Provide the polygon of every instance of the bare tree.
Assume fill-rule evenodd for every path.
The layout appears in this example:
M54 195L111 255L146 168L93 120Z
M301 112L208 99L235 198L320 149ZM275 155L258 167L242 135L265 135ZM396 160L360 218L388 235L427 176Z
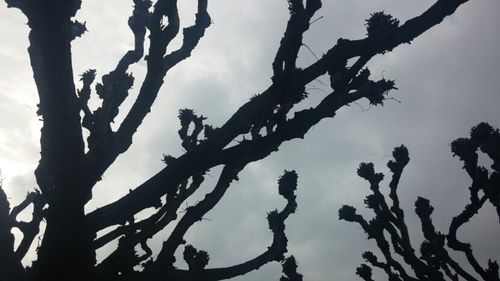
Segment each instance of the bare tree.
M420 246L420 257L416 254L411 242L408 228L405 222L404 213L400 206L397 190L403 170L410 160L407 148L403 146L396 147L393 152L394 160L389 161L387 165L392 173L392 178L389 185L391 205L386 200L380 189L379 185L384 175L375 172L373 163L363 163L359 165L358 175L368 181L372 192L365 200L366 206L374 212L375 217L368 222L361 215L357 214L355 207L344 205L339 211L339 219L358 223L368 235L368 239L374 239L383 256L385 261L380 261L374 253L367 251L362 254L367 263L384 271L388 276L390 280L431 280L435 281L444 280L468 280L500 281L498 262L489 260L487 265L482 265L476 257L470 244L458 240L457 233L488 201L496 208L500 224L500 132L486 123L482 123L471 129L470 138L459 138L452 142L451 147L452 151L464 164L464 169L473 182L469 188L470 194L470 201L465 207L463 211L452 219L446 234L436 230L431 219L433 208L428 199L419 197L415 204L415 211L420 220L423 235L425 239ZM363 280L372 281L372 268L367 264L363 264L355 271ZM491 171L484 167L478 165L478 155L481 151L492 160ZM448 253L452 251L464 253L469 267L460 264Z
M72 19L80 8L82 0L5 0L9 7L17 8L27 17L30 30L28 51L40 101L37 113L43 121L41 132L41 158L35 172L38 190L29 194L21 204L11 209L4 193L0 191L0 262L4 277L11 280L219 280L245 274L271 261L283 261L287 245L284 220L295 210L295 191L297 176L294 172L285 172L279 181L279 193L288 201L283 210L270 212L268 218L274 241L260 255L243 263L222 268L208 268L209 254L185 244L183 256L190 268L181 270L174 266L176 250L186 243L183 238L186 232L218 203L238 174L247 164L264 158L278 150L282 142L303 137L311 127L324 119L333 117L340 108L365 98L373 105L382 104L388 91L396 88L393 81L384 79L372 81L366 65L374 56L390 51L401 44L408 43L455 11L465 0L439 0L426 11L400 25L398 20L381 12L373 14L367 21L367 37L359 40L341 39L313 64L300 68L296 62L303 35L309 28L315 14L323 6L320 0L288 0L290 17L272 65L273 72L272 83L267 89L244 104L221 127L213 127L190 109L179 110L180 128L179 133L185 153L179 157L165 156L165 168L118 200L86 214L83 207L92 199L92 189L114 161L132 145L133 138L154 103L167 72L190 56L211 23L206 0L198 0L195 24L180 31L180 21L176 0L133 0L134 8L128 22L135 39L134 48L125 53L114 70L104 75L92 90L97 71L90 69L81 75L82 88L77 89L73 76L71 42L86 31L85 24ZM115 131L110 127L135 81L128 68L142 59L147 63L146 77L140 82L138 97ZM307 97L306 86L324 73L329 75L332 89L316 107L300 110L293 107ZM181 204L201 186L208 171L216 166L222 168L216 184L203 200L186 210L178 220ZM22 267L21 260L37 234L41 220L47 222L37 258L31 267ZM157 256L153 256L147 242L164 228L175 222L173 230L163 244ZM118 248L101 261L96 261L96 250L113 241L118 241ZM30 205L34 206L32 222L18 222L15 215ZM288 260L285 278L302 278L295 270L293 258ZM14 238L10 231L15 226L23 233L19 246L14 249ZM172 40L182 37L182 45L174 51L166 52ZM154 213L145 219L136 220L136 213L154 208ZM88 102L96 93L101 105L94 109L90 108ZM98 231L110 228L107 233L97 236ZM81 133L86 129L90 136L85 139ZM138 255L137 247L141 247L145 254Z

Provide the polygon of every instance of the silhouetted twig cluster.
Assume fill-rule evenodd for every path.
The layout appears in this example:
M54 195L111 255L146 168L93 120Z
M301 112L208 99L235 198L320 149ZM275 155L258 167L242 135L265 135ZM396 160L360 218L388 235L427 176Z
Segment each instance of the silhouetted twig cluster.
M372 210L376 216L368 222L361 215L357 214L354 207L344 205L339 211L339 219L358 223L368 235L368 239L374 239L383 257L382 261L372 252L363 252L363 257L368 264L363 264L355 271L361 278L367 281L372 280L372 267L380 268L387 274L390 280L436 280L474 280L499 281L499 267L496 261L488 261L487 265L482 265L477 259L470 244L458 240L457 233L461 227L469 221L483 206L488 201L496 208L500 218L499 206L500 192L500 132L486 123L482 123L472 128L469 138L460 138L452 142L451 146L453 154L459 157L472 181L470 188L470 201L465 207L463 211L452 219L447 233L443 233L436 230L431 219L431 215L434 209L428 199L419 197L415 203L415 211L420 220L423 234L425 239L420 246L420 254L416 254L411 242L407 227L404 219L404 213L400 206L397 190L402 171L409 161L408 150L403 146L395 148L393 152L394 160L389 161L387 165L392 174L389 197L390 201L386 200L379 187L384 175L374 171L373 163L361 163L358 169L358 175L369 182L372 193L365 198L366 207ZM473 272L456 261L449 253L451 251L463 252ZM491 171L484 167L478 165L478 155L481 151L492 160Z

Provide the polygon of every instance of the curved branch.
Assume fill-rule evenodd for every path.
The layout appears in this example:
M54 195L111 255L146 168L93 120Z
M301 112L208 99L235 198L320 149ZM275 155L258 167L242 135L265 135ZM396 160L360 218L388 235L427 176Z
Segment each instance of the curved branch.
M201 175L197 175L193 177L190 187L186 189L187 181L181 184L179 189L179 193L174 196L167 197L167 203L162 206L155 214L139 222L121 226L95 240L93 244L94 249L97 249L119 237L126 234L133 236L137 244L148 239L168 225L169 223L177 218L177 212L182 203L197 190L205 178ZM135 233L132 235L129 233Z
M195 24L189 27L183 29L183 42L181 47L171 53L166 55L163 59L163 64L166 69L170 69L181 61L189 57L194 49L205 34L205 30L209 27L211 23L211 19L209 14L207 11L207 4L208 0L198 0L198 10L196 14L195 20Z
M285 221L291 214L295 212L297 207L295 191L297 186L297 174L293 171L285 171L278 181L279 187L279 192L287 201L286 206L279 212L275 210L269 213L267 219L268 219L269 227L273 233L273 241L266 251L251 260L232 266L221 268L204 269L196 272L184 270L173 269L167 270L166 274L157 276L161 279L167 277L177 280L209 280L213 281L227 279L242 275L259 268L267 263L274 261L282 261L287 250L287 239L285 233Z
M42 220L45 216L43 209L46 202L42 196L39 192L30 192L22 203L14 208L13 209L10 215L11 219L13 222L13 226L17 227L23 233L23 238L15 251L20 260L25 256L31 245L36 236L39 232L39 226ZM29 204L33 204L32 218L30 222L17 222L16 220L17 214L29 205Z
M239 172L245 166L236 165L226 165L223 169L217 183L212 192L208 193L203 200L199 202L194 206L188 208L184 216L180 220L170 235L168 239L164 242L156 260L155 264L161 267L165 266L167 264L172 264L171 260L176 260L173 256L178 246L184 242L183 238L187 230L196 222L201 220L205 214L213 208L221 199L229 187L231 182L236 179Z

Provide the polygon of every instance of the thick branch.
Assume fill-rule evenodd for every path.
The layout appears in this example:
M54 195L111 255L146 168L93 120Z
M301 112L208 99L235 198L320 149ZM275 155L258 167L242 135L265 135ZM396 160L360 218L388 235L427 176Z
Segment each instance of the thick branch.
M194 175L192 181L188 188L184 187L187 185L187 181L181 183L178 194L168 196L165 204L153 215L141 221L127 225L120 226L99 238L94 241L94 248L96 249L101 247L121 236L126 234L133 237L137 244L148 239L168 225L169 223L177 218L177 212L182 203L194 193L201 185L204 179L203 175Z
M224 167L217 183L212 192L206 195L205 198L194 206L188 208L184 216L180 220L168 238L164 243L155 263L161 267L167 264L173 264L172 260L175 260L173 256L178 246L183 243L183 238L187 230L196 222L201 220L205 214L213 208L221 199L229 187L231 182L236 179L239 172L243 167L239 166L229 165Z
M311 18L314 14L322 5L320 0L311 1L307 1L305 8L302 0L290 0L289 5L290 17L288 21L286 29L282 38L272 66L274 75L273 79L279 79L283 72L290 72L296 70L296 61L299 50L302 45L302 39L303 35L309 28Z

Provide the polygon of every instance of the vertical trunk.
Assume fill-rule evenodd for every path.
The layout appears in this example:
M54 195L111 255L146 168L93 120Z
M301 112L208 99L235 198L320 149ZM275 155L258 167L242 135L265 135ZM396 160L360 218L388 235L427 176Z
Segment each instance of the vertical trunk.
M85 223L84 206L90 195L90 187L84 185L82 178L84 162L84 146L81 129L78 103L73 78L71 54L72 26L71 18L78 8L77 1L60 1L32 1L26 13L31 28L29 54L40 99L39 112L43 119L43 127L41 131L41 160L36 174L38 183L49 205L46 220L47 224L42 243L38 251L38 259L34 267L34 277L36 281L63 280L91 280L91 269L95 262L95 257L90 245L93 237Z
M47 217L47 227L42 244L38 252L38 259L34 265L35 281L69 280L82 281L95 280L92 277L92 269L95 263L95 256L91 250L91 245L92 237L83 223L84 215L80 208L71 208L63 203L62 205L52 205L49 209L49 213Z

